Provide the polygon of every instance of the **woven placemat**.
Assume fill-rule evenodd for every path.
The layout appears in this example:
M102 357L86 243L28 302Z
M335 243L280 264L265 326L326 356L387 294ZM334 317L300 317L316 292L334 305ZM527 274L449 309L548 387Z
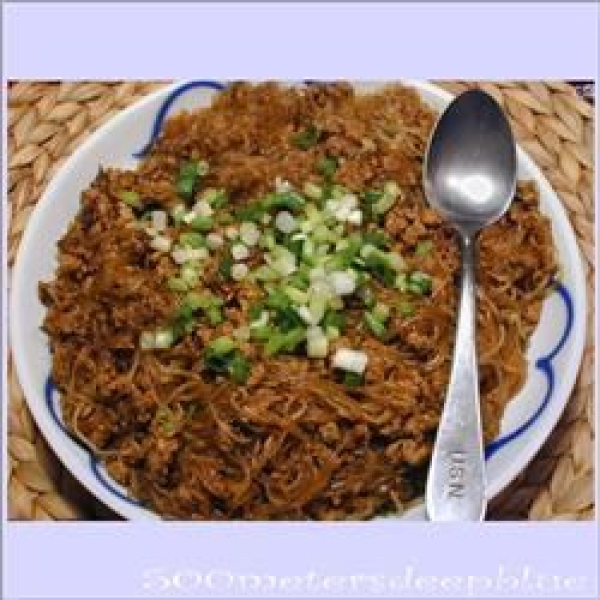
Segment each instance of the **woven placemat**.
M593 440L594 436L593 355L594 242L593 165L593 110L590 104L578 97L572 86L562 82L441 82L449 91L458 92L470 87L480 87L493 95L507 111L519 142L543 170L565 205L579 241L586 268L589 304L589 332L583 361L576 387L560 423L535 459L511 486L492 502L488 516L494 519L591 519L594 514ZM15 82L8 90L8 155L10 219L8 242L8 261L11 266L30 214L47 184L66 158L71 155L87 135L123 108L163 84L131 82ZM38 431L26 406L22 392L9 359L8 445L9 465L8 508L11 519L62 519L115 518L85 491L60 464Z

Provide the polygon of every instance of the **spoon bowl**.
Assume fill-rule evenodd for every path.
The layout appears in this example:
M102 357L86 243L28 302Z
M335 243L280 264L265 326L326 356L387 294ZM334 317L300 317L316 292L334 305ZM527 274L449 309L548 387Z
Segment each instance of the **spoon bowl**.
M492 97L478 90L470 90L457 97L440 117L431 138L424 166L424 187L429 203L462 232L472 233L500 218L508 208L516 190L517 159L515 143L509 124L501 109Z
M516 189L517 173L516 147L508 121L492 97L480 91L467 91L455 99L441 116L432 134L424 165L424 190L430 204L457 229L461 241L462 271L453 361L447 393L432 456L426 489L426 505L429 518L436 521L454 521L483 520L485 513L485 469L480 405L476 337L475 233L497 220L508 210Z

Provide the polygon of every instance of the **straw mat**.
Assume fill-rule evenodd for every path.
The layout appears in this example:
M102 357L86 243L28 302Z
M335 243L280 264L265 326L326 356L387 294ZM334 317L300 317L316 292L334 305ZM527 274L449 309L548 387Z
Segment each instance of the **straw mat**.
M560 422L535 459L510 487L492 502L489 513L490 519L592 519L594 514L593 450L594 430L594 342L593 338L594 260L593 143L593 107L578 96L569 84L562 82L441 82L452 93L471 87L481 87L497 99L509 115L518 141L543 170L564 204L576 233L585 263L590 303L587 347L576 387ZM21 237L37 201L53 175L89 134L121 110L165 83L113 82L14 82L8 90L8 175L9 205L8 262L12 265ZM9 516L13 519L46 520L114 518L112 514L88 494L62 466L47 445L33 422L9 358L8 383Z

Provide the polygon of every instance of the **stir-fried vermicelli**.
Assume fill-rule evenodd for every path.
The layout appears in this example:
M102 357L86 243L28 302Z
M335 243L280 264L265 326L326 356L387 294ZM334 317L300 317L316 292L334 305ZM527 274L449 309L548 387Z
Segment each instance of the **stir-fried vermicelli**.
M47 312L44 323L53 355L53 378L60 391L63 415L72 433L102 459L113 477L156 512L170 518L215 519L360 519L402 509L421 494L447 383L453 346L459 255L455 234L426 203L421 183L422 158L435 116L411 89L393 85L371 95L358 95L345 83L288 88L272 84L232 84L209 108L171 117L148 156L132 171L104 168L82 196L80 212L59 244L59 264L54 280L39 287ZM504 407L523 384L527 369L526 348L557 269L549 221L539 213L537 192L533 184L521 183L510 211L478 240L478 340L481 398L486 441L497 436Z

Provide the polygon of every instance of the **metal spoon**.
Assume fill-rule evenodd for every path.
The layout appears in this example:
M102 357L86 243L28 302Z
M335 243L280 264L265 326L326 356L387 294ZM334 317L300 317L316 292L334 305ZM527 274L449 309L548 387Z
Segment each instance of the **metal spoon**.
M459 95L448 107L437 122L430 141L424 164L424 187L429 203L456 228L460 237L462 256L462 270L458 319L456 327L454 355L449 384L433 452L426 489L426 505L429 518L434 521L478 521L484 518L486 506L484 452L480 409L476 330L475 240L478 231L500 218L509 207L516 188L516 150L512 132L504 114L492 97L480 91L471 90Z

